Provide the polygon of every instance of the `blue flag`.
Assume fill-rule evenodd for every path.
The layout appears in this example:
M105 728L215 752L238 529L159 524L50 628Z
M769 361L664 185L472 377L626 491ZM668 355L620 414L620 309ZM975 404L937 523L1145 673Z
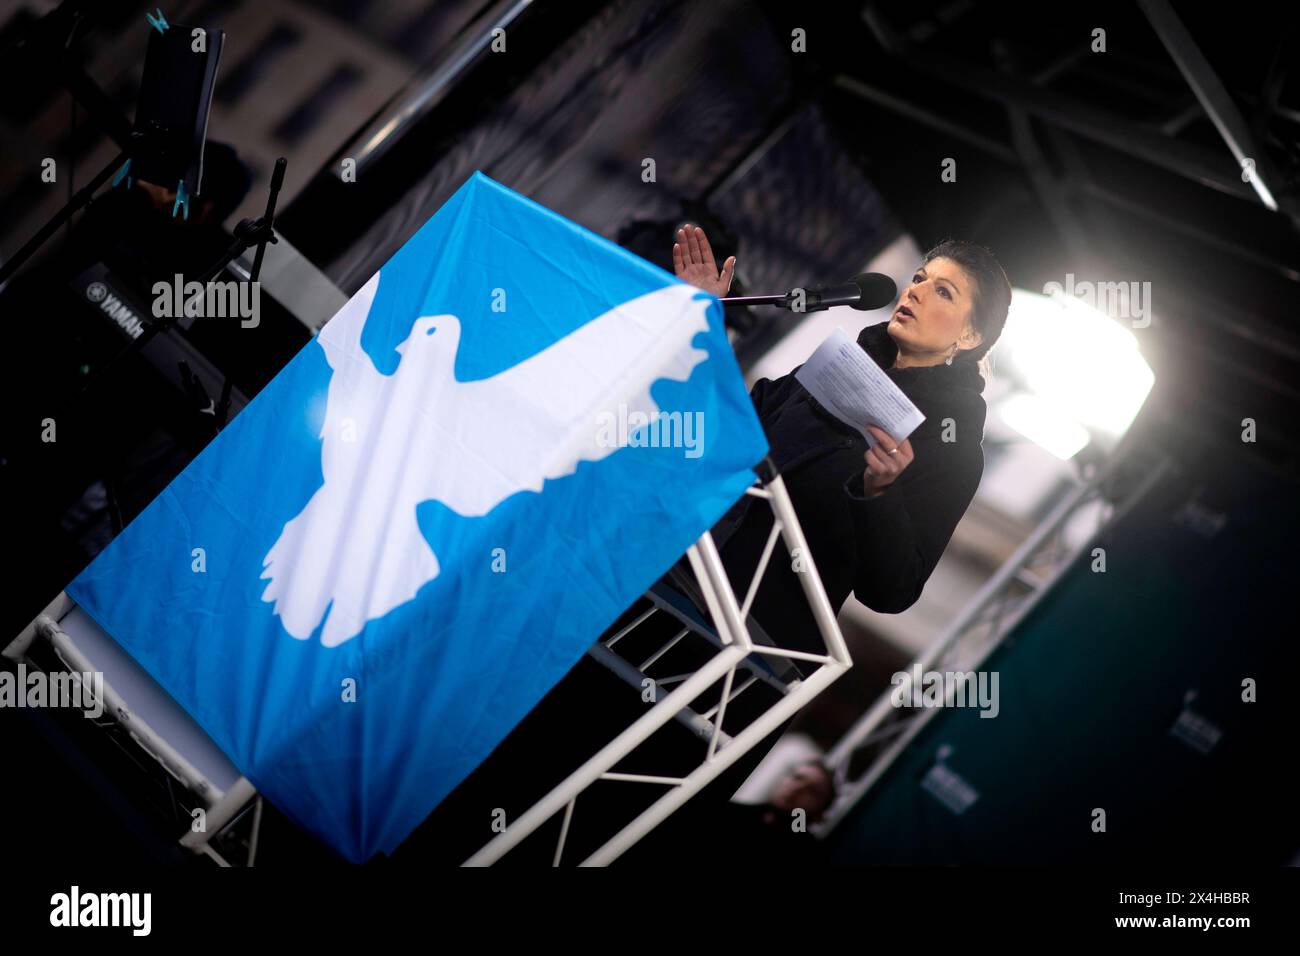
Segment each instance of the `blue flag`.
M476 172L249 405L69 586L68 593L163 686L274 805L354 862L393 850L573 666L593 641L743 494L768 447L728 343L718 300Z

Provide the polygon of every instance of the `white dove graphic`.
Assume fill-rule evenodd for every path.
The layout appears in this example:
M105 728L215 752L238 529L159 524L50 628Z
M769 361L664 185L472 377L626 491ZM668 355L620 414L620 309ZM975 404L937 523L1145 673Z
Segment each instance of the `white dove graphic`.
M487 379L463 383L453 377L461 326L453 314L418 318L399 350L401 362L393 375L380 374L360 344L361 334L381 279L377 272L317 336L332 371L321 438L324 482L297 516L288 521L263 561L264 601L272 602L285 630L297 639L309 639L325 617L322 645L336 647L360 633L366 623L413 599L420 587L440 574L439 562L417 525L416 507L435 499L464 517L483 516L517 491L541 492L544 481L572 474L581 460L600 460L618 449L600 441L598 419L619 405L651 415L660 410L649 390L659 379L686 380L708 353L691 345L694 335L707 329L707 302L694 287L676 283L617 305L535 355Z

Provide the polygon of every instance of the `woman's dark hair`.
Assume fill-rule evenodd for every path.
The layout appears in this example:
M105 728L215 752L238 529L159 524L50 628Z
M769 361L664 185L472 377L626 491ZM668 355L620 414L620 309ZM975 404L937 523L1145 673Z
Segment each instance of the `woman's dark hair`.
M989 369L985 356L1000 337L1006 321L1011 301L1011 286L1003 269L991 251L983 246L962 240L947 239L930 249L923 257L923 264L942 257L957 263L975 284L972 294L971 325L982 337L981 343L973 349L959 351L953 360L977 364L986 377Z

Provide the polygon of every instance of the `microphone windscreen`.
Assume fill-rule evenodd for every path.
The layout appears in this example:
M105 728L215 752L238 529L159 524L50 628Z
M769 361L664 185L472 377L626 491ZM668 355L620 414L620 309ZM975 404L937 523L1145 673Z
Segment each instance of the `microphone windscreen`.
M897 286L893 279L881 273L862 273L850 280L861 289L861 298L854 308L859 310L868 311L883 308L893 303L897 295Z

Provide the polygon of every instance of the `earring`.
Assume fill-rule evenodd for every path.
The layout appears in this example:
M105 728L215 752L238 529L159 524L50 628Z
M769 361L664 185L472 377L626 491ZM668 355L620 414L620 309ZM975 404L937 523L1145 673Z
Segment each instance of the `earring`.
M958 348L957 344L955 342L952 351L946 360L945 364L950 366L952 363Z

